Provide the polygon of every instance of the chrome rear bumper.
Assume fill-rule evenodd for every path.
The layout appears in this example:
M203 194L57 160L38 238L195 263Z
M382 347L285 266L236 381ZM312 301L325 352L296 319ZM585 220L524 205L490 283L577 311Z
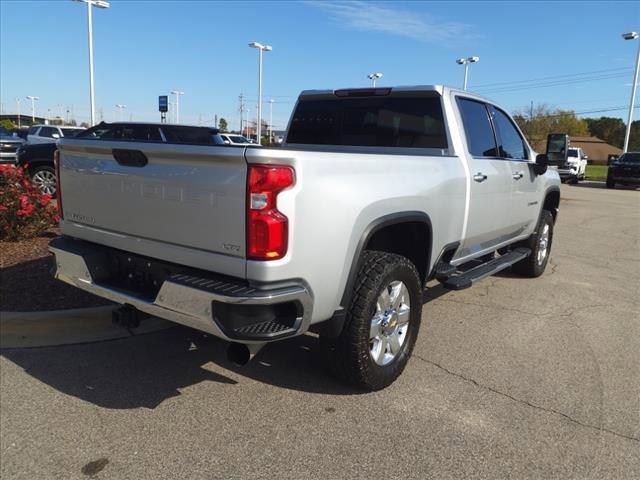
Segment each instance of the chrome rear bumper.
M302 334L309 328L313 302L309 291L304 285L293 285L255 288L242 281L234 282L227 277L219 279L214 276L199 276L183 274L173 275L163 281L155 297L149 298L101 281L101 276L107 267L104 258L105 247L65 237L59 237L51 241L49 249L55 256L54 274L55 278L88 292L121 304L128 304L143 312L212 334L226 340L248 343L261 343ZM240 309L252 306L273 306L283 304L296 304L296 314L291 319L292 325L287 329L270 329L249 321L236 329L230 329L216 314L216 304L236 305ZM234 314L237 323L238 314ZM220 310L228 311L228 307Z

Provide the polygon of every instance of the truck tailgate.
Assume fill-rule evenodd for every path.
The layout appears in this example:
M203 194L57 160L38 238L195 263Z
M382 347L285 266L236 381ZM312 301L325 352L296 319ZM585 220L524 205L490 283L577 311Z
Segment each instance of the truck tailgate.
M127 249L127 241L133 247L129 250L155 257L152 246L158 244L165 259L170 247L175 247L176 251L195 250L204 254L218 254L244 261L245 243L246 162L244 158L244 149L231 147L140 143L71 139L59 141L61 195L64 214L63 233L120 248ZM124 149L130 152L142 152L148 161L142 166L125 165L126 161L117 155L120 162L115 159L113 149ZM189 252L190 263L201 263L195 267L211 268L210 261L199 262L193 252ZM220 272L230 274L239 272L236 267L233 272ZM145 245L145 251L140 252L140 245Z

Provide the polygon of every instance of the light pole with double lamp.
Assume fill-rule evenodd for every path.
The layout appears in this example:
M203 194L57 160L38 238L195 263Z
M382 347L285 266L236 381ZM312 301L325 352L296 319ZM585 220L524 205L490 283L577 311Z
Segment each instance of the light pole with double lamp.
M477 56L471 56L473 57L461 58L457 59L456 62L457 64L464 65L464 75L463 90L467 91L468 77L468 67L470 63L475 63L479 61L479 57Z
M366 76L371 80L372 80L372 85L375 89L376 85L376 81L381 78L382 78L383 74L379 72L375 73L372 73Z
M256 42L252 42L248 45L252 48L255 48L259 50L259 65L258 88L258 99L257 120L256 135L257 143L261 145L261 125L262 103L262 88L263 56L263 52L268 51L272 51L272 47L270 45L266 45Z
M170 92L175 95L176 100L174 104L175 106L175 123L178 124L179 122L179 97L180 95L184 95L184 92L177 90Z
M32 123L35 123L35 101L39 100L39 97L35 96L27 96L25 97L29 100L31 100L31 107L32 119Z
M623 152L627 153L631 130L631 126L633 119L633 112L637 87L640 65L640 41L639 43L634 74L631 89L631 97L630 102L624 142ZM622 35L625 40L637 40L640 35L638 32L629 32Z

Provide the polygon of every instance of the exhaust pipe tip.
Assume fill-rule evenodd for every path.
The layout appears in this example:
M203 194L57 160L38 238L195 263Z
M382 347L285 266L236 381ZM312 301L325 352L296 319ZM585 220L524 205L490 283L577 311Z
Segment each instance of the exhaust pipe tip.
M229 346L227 350L227 358L231 364L241 367L247 365L261 349L264 345L264 343L260 344L245 344L233 342Z
M251 360L251 356L249 350L245 344L235 343L231 343L227 350L227 357L229 361L233 364L237 366L244 366Z

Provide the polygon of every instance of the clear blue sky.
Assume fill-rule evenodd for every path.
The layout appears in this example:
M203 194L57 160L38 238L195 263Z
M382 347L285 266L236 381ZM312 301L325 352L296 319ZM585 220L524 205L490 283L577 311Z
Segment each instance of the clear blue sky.
M628 105L634 58L638 42L623 41L620 33L640 29L640 2L625 2L329 2L282 2L134 1L112 0L110 10L94 9L95 75L97 106L106 121L115 120L115 104L127 104L126 119L157 121L157 96L178 88L185 92L180 107L182 123L212 122L214 115L225 117L234 129L239 127L238 97L241 92L248 97L253 117L257 98L257 51L246 46L251 40L272 44L273 51L265 54L264 100L273 97L275 128L284 128L297 94L304 89L367 86L366 73L384 72L378 85L443 84L460 85L463 71L454 61L461 56L479 55L481 61L470 68L470 89L484 93L511 110L527 108L531 101L580 112ZM4 113L16 111L15 97L22 98L22 113L30 111L26 95L38 95L37 115L73 108L78 121L89 119L86 5L68 0L31 2L0 0L0 96ZM624 117L624 110L591 114ZM558 78L530 83L514 83L543 77Z

